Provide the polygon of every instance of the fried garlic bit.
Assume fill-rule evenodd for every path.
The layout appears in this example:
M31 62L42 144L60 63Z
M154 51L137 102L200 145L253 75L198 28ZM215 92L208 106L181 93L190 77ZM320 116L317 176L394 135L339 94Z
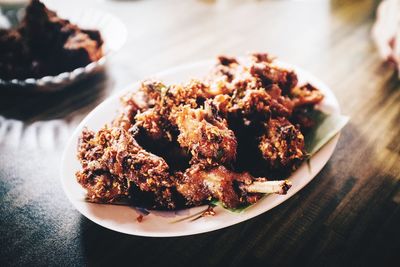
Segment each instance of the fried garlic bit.
M185 84L175 84L167 85L158 81L144 81L138 91L132 92L121 99L122 107L119 114L110 126L105 126L97 132L84 130L79 143L78 155L82 168L76 175L79 183L86 189L88 198L94 202L114 202L124 198L134 199L142 198L151 199L151 208L174 209L208 203L213 199L219 199L225 207L233 208L255 202L265 193L285 194L290 187L289 181L270 181L266 178L253 176L259 169L269 170L286 170L293 171L305 158L303 130L310 128L313 123L309 113L323 98L322 93L310 84L299 85L296 73L292 70L280 67L269 54L255 53L250 56L250 60L244 64L234 57L220 56L214 68L206 78L201 80L192 80Z

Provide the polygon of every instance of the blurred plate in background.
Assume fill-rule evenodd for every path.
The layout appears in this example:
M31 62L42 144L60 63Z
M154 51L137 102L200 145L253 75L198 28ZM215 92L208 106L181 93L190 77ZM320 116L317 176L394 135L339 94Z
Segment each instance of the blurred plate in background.
M74 8L65 8L58 10L49 5L49 8L55 10L60 17L69 20L73 23L84 29L94 29L99 30L104 41L103 47L104 51L104 56L98 60L87 65L76 69L70 72L64 72L54 76L46 76L38 79L30 78L22 80L15 79L11 80L4 80L0 79L0 89L20 90L25 91L54 91L62 89L66 86L71 84L87 76L98 72L103 69L107 59L114 53L118 51L124 44L127 38L127 30L122 21L113 15L94 9L85 9L81 10Z

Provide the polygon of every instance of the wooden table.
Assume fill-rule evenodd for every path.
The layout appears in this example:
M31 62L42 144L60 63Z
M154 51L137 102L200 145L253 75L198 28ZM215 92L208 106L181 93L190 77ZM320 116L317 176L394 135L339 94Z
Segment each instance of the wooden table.
M248 51L268 51L281 59L304 67L326 82L336 94L344 114L351 115L351 121L343 130L336 150L327 165L311 183L290 199L272 210L253 219L228 228L205 234L176 238L147 238L124 235L108 230L89 221L73 208L64 195L59 180L58 168L64 139L60 139L50 147L40 147L40 131L33 136L33 145L17 143L12 147L4 137L0 149L0 265L112 265L123 262L138 266L157 265L199 266L218 265L242 266L247 263L260 266L290 265L305 266L317 265L332 266L357 265L394 266L393 260L400 260L400 82L389 67L382 64L370 39L370 31L378 2L370 0L348 1L241 1L237 0L225 1L168 1L164 0L118 1L104 0L76 1L59 1L58 5L75 5L80 8L92 6L115 14L127 25L129 33L128 43L109 63L107 72L55 94L22 96L13 94L0 94L0 114L8 118L15 118L22 132L28 130L32 122L60 118L61 128L71 127L106 96L132 82L173 66L214 57L219 54L243 55Z

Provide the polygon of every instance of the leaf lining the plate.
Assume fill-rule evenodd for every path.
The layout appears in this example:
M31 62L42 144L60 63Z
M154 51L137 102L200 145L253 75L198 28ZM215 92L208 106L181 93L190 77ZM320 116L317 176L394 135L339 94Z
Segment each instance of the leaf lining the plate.
M337 134L339 133L342 128L346 125L349 120L349 117L338 114L328 114L318 110L314 110L311 114L312 118L315 123L315 127L312 128L305 136L305 149L309 155L309 157L313 156L317 152Z

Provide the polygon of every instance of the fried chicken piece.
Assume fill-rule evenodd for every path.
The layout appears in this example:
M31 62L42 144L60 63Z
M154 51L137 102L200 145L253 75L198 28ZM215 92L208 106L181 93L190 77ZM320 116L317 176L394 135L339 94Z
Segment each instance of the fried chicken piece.
M154 81L146 81L142 83L140 89L145 95L151 106L156 106L160 107L162 114L160 115L165 115L169 113L172 107L182 105L189 105L193 108L199 107L199 103L201 103L211 95L208 94L209 88L207 84L198 80L191 80L190 82L184 85L176 84L169 86L167 86L160 82Z
M77 173L78 180L88 191L88 195L94 197L91 201L98 202L106 202L115 200L109 196L118 192L117 196L124 195L129 188L131 181L135 184L143 191L149 191L154 193L159 200L159 206L172 208L176 205L167 198L162 197L167 189L174 185L169 176L169 168L166 162L161 158L144 150L135 140L132 135L122 128L114 127L105 127L96 133L86 130L83 131L79 144L78 153L78 157L82 165L83 171ZM103 175L99 179L97 173ZM104 171L109 173L103 176ZM123 188L127 190L121 190L117 188Z
M212 96L217 96L222 94L233 95L238 88L240 87L244 89L251 78L248 76L244 77L246 73L245 66L241 65L235 58L224 56L219 56L218 61L214 68L211 71L206 79L209 85Z
M165 103L165 96L168 90L167 86L160 82L150 81L146 81L141 84L139 91L143 93L144 97L148 104L148 109L142 111L137 113L134 117L135 125L144 130L146 134L154 140L159 140L163 138L167 140L172 140L172 133L166 129L171 128L168 119L170 107Z
M219 166L210 170L205 169L204 165L199 164L195 164L185 171L179 181L177 181L177 191L185 197L188 205L199 205L214 198L219 199L227 207L232 208L237 207L240 203L239 196L235 191L233 185L234 177L225 167ZM245 178L251 179L249 176Z
M240 112L242 116L243 116L249 120L254 117L265 118L270 116L271 110L270 108L271 104L271 98L269 94L263 89L255 89L251 90L246 90L242 98L238 99L231 109L230 111L235 113Z
M301 107L295 108L290 118L290 121L294 124L299 126L303 134L304 133L305 133L312 128L315 124L315 122L313 116L313 106L303 106Z
M323 95L318 89L311 85L311 84L308 83L304 85L299 87L294 87L290 92L290 98L291 98L295 108L301 107L309 105L315 105L319 103L323 100L324 96Z
M294 105L292 101L289 97L282 95L282 90L276 85L272 85L267 88L267 91L271 98L271 110L273 117L288 117L292 114L294 106Z
M288 95L291 89L297 85L298 81L297 75L294 71L285 69L274 64L275 63L261 62L253 63L250 68L250 73L255 76L260 78L262 82L264 88L274 84L278 85L281 90L283 95Z
M144 130L151 139L155 141L163 139L165 140L172 141L173 137L172 133L167 129L172 127L168 119L160 115L160 107L154 107L149 109L142 112L137 113L135 117L135 125Z
M236 140L232 131L228 129L226 121L219 117L213 109L211 102L207 103L203 102L208 94L208 88L206 84L194 80L185 86L177 85L167 87L161 83L147 82L142 84L142 90L151 101L152 108L142 113L137 114L135 118L138 126L144 129L151 136L156 140L163 138L171 142L176 138L181 147L188 149L192 155L192 162L206 161L208 164L221 163L226 163L234 159L236 154ZM203 104L205 108L199 106Z
M237 69L235 68L239 66L239 62L234 58L222 55L217 58L218 61L211 74L209 78L212 80L223 77L225 81L230 82L234 79L236 70Z
M137 113L135 117L136 125L145 131L152 139L157 140L163 139L170 142L177 138L176 137L178 132L175 121L170 118L170 114L173 109L181 105L187 105L193 108L197 108L207 97L207 92L208 88L206 84L195 80L193 80L186 85L179 85L165 86L162 82L146 81L142 83L140 90L145 96L149 104L150 108L142 112Z
M275 118L278 117L288 117L292 114L293 108L293 102L287 97L281 95L281 91L277 85L271 85L267 90L262 88L258 89L249 89L238 95L231 96L227 95L217 95L212 101L222 115L229 120L243 120L243 125L248 125L251 123L255 124L258 123L263 122L271 117Z
M140 112L142 112L148 109L148 105L145 101L142 93L136 91L135 92L129 93L125 95L120 99L122 106L117 117L113 120L112 125L117 127L121 127L128 131L134 126L135 122L135 116Z
M264 62L268 63L272 63L273 62L275 58L269 54L267 53L254 53L250 54L252 61L256 62L257 63Z
M220 55L222 56L218 56L217 59L219 63L220 64L226 66L230 66L232 64L238 64L238 61L233 57L226 56L224 55Z
M210 103L204 108L193 109L188 106L184 106L176 109L171 116L179 129L178 141L181 147L188 149L192 155L191 163L204 162L211 164L219 163L224 164L228 163L234 160L236 156L237 141L233 132L229 129L226 121L218 116Z
M292 113L290 117L290 121L295 124L299 125L303 133L308 130L314 126L314 121L312 117L312 110L314 110L315 105L319 104L323 100L324 96L318 89L311 85L312 84L307 83L306 85L300 86L295 87L291 90L290 97L292 101L294 108Z
M259 64L269 66L273 66L272 62L273 58L266 54L253 54L252 57L253 62L250 68L232 63L235 67L225 66L232 69L231 72L233 73L231 81L220 81L216 79L211 82L211 88L216 82L219 88L226 88L219 93L221 94L214 96L214 103L226 118L232 115L242 114L244 119L257 118L262 118L266 115L274 117L289 117L292 113L294 104L290 98L282 93L282 89L279 86L284 83L288 83L287 79L282 77L290 76L289 72L277 67L271 72L276 73L278 70L289 74L280 74L272 80L268 82L254 71L254 65ZM297 77L292 79L294 85L297 84ZM238 116L232 116L236 119ZM292 85L288 87L290 89Z
M219 199L226 208L236 208L243 204L254 203L262 197L262 193L270 193L285 194L292 185L287 181L268 181L264 178L254 178L248 172L240 173L236 173L223 166L219 166L207 169L204 165L198 164L193 165L182 174L177 175L176 187L178 192L184 196L188 205L199 205L212 199Z
M214 98L212 102L220 114L230 122L230 127L232 127L232 124L239 124L244 126L248 126L252 123L257 123L260 121L264 121L271 116L271 98L269 94L263 89L257 89L255 90L246 90L243 95L244 96L234 98L228 95L219 95Z
M267 132L260 138L259 148L268 165L272 168L290 168L294 167L305 158L306 154L304 147L304 137L300 130L293 125L285 118L279 118L275 119L271 119L268 123L266 127Z
M87 193L87 200L91 202L98 203L111 203L120 201L129 196L129 189L130 185L127 179L114 175L104 170L99 170L93 171L89 169L77 171L76 176L78 183L82 185L86 189Z

